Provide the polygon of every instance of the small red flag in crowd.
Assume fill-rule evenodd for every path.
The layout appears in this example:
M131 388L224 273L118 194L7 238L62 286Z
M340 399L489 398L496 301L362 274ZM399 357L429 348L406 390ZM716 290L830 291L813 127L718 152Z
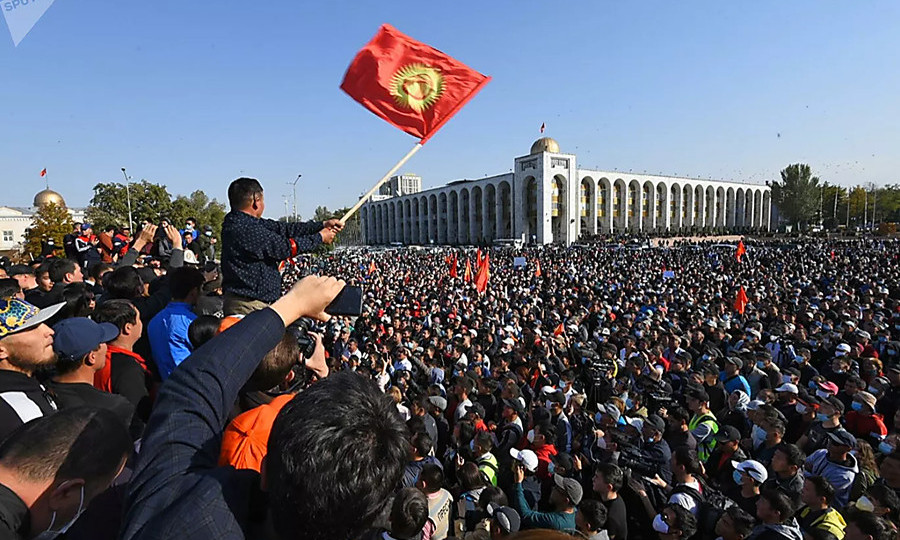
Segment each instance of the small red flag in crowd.
M542 277L542 273L541 269L540 262L539 260L536 260L536 265L535 276L538 277Z
M559 336L563 334L565 332L563 323L561 323L553 330L554 336Z
M40 173L41 178L42 177L45 177L47 173L47 169L45 168L44 167Z
M386 23L379 30L372 40L359 51L346 72L341 89L376 115L409 134L420 138L422 145L471 99L490 79L440 51L405 35Z
M370 264L368 271L369 274L375 273L377 269L375 264L373 260Z
M740 240L738 244L735 252L735 256L737 261L740 262L742 257L746 252L746 250L742 240Z
M478 269L475 279L476 290L483 293L486 288L490 275L489 265L490 267L489 254L486 254L481 265Z
M476 270L480 268L482 264L482 254L480 248L478 248L476 254Z
M454 255L451 263L450 264L450 276L456 278L454 277L458 277L458 263L456 255Z
M735 311L742 315L744 314L746 306L748 303L748 298L746 294L745 290L742 285L739 290L735 301L734 306Z
M544 133L545 127L545 123L542 123L541 127L540 128L540 133Z
M466 262L466 264L464 274L464 282L468 283L472 281L473 276L472 275L472 270L470 261L467 257Z

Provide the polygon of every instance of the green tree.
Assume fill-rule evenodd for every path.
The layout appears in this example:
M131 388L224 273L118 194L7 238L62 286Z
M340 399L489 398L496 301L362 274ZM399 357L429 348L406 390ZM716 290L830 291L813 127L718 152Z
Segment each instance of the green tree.
M130 195L132 213L135 230L140 227L141 220L148 219L158 223L161 218L169 217L173 209L170 195L164 185L159 185L143 180L129 184L128 193L124 184L118 183L99 183L93 188L94 193L86 212L86 219L99 230L108 225L121 226L128 224L128 200Z
M67 209L54 203L48 203L39 207L33 218L32 226L25 231L25 252L33 257L39 257L42 252L42 243L52 239L55 245L61 249L63 245L63 237L73 230L74 223Z
M345 224L344 228L336 237L334 245L351 246L362 244L362 239L359 212L356 212ZM315 209L313 221L325 221L331 219L341 219L351 207L341 208L331 212L326 206L320 206ZM326 248L327 251L332 248Z
M178 195L172 203L170 218L174 224L180 228L184 226L186 220L192 217L197 220L197 225L201 227L208 225L212 226L216 237L220 237L222 224L226 213L225 206L214 199L210 200L204 192L197 190L188 196Z
M792 164L781 171L781 181L772 183L772 200L787 221L804 229L817 215L820 205L821 190L819 186L819 178L812 175L808 164Z
M822 188L822 193L823 223L826 229L834 229L845 223L846 211L847 189L825 182Z

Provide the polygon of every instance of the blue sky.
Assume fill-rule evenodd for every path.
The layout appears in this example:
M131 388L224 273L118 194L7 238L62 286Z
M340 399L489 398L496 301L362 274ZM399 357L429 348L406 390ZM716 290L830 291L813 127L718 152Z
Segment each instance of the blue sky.
M298 189L298 211L308 217L316 205L348 206L416 142L373 115L338 90L345 68L384 21L493 77L493 81L427 144L402 171L422 174L425 187L509 171L515 156L526 154L543 121L563 151L577 153L581 166L763 182L791 162L807 161L824 180L843 184L900 182L900 8L896 1L687 2L657 1L484 2L317 2L271 0L264 2L125 2L57 0L16 49L7 35L0 37L0 205L26 206L43 183L37 173L47 166L51 185L73 206L88 204L94 183L120 180L123 165L133 177L166 184L173 194L200 189L222 201L229 181L240 175L258 176L266 189L270 216L281 215L288 181L303 173Z

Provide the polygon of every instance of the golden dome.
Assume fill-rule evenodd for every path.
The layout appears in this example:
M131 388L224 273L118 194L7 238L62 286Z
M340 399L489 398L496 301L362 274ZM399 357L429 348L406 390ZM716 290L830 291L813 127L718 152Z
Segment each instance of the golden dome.
M531 147L531 151L530 154L536 154L544 152L559 153L560 149L558 143L553 139L549 137L544 137L535 141Z
M53 190L45 189L35 195L33 203L34 207L40 207L48 203L54 203L58 206L65 207L65 202L62 196Z

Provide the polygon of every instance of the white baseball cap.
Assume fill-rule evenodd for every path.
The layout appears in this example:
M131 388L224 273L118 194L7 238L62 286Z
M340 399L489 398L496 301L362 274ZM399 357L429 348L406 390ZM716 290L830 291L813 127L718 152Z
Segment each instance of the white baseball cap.
M731 461L731 462L736 471L740 471L745 473L755 480L756 482L761 484L766 481L768 477L768 473L765 467L760 462L753 460L746 460L742 462Z
M536 455L533 451L527 449L523 450L512 448L510 451L510 455L524 466L529 472L535 472L538 467L538 459Z

